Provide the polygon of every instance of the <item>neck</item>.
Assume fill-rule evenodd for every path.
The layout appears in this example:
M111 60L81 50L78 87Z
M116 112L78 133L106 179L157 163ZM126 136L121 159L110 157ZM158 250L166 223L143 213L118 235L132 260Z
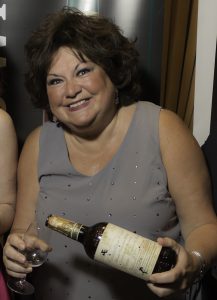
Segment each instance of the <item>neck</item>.
M103 123L101 124L95 124L94 122L88 126L84 128L76 128L76 130L72 130L68 128L63 125L66 135L69 141L70 140L76 141L78 144L82 144L86 143L93 144L97 142L98 143L102 143L102 144L112 138L113 135L118 123L119 117L119 111L115 111L109 118L105 119Z

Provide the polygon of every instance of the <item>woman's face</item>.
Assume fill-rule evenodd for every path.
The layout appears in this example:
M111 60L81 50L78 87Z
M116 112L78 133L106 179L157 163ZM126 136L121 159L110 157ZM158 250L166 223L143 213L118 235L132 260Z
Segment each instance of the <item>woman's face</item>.
M60 122L64 123L67 127L76 132L90 129L96 125L103 128L111 121L116 111L115 98L116 89L110 79L102 68L91 61L82 62L68 47L61 47L54 56L47 75L47 91L50 107L52 112Z

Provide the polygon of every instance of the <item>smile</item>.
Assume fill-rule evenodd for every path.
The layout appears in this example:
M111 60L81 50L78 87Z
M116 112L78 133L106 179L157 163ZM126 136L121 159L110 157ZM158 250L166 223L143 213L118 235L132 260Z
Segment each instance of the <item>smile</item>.
M75 103L69 105L69 108L73 108L72 109L77 107L85 103L86 101L87 100L82 100L80 101L79 101Z
M88 99L83 99L79 101L77 101L73 103L68 105L69 111L75 111L85 108L87 106L88 106L90 98L86 98Z

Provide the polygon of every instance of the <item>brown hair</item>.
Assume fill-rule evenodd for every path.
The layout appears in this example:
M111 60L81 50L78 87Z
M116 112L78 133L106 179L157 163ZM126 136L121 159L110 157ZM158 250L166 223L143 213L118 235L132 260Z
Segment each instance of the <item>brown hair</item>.
M88 16L75 9L64 7L61 11L48 15L40 25L37 30L33 31L25 46L27 60L28 70L26 74L26 87L35 106L41 108L45 109L49 112L49 106L46 89L46 80L47 72L52 61L53 56L60 47L66 46L76 51L80 59L84 60L84 57L86 57L103 68L119 91L119 97L122 104L127 103L131 100L138 100L140 93L140 87L138 83L137 76L138 72L137 68L138 58L138 53L135 47L135 41L129 41L122 33L119 27L108 19L101 16Z

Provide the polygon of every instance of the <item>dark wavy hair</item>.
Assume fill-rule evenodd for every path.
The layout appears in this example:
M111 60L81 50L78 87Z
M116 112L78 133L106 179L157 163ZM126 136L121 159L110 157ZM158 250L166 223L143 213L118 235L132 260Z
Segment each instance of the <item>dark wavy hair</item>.
M50 112L46 88L46 77L54 55L60 47L66 46L75 51L80 59L84 62L86 57L95 63L101 66L119 91L119 98L123 106L132 100L138 101L140 93L140 86L138 80L138 71L137 67L138 63L138 53L135 47L135 41L131 41L124 37L119 27L108 19L101 16L88 16L76 9L65 7L63 9L46 17L35 31L33 31L26 44L25 49L27 61L27 71L25 75L25 84L33 103L36 107L44 109L49 113Z

